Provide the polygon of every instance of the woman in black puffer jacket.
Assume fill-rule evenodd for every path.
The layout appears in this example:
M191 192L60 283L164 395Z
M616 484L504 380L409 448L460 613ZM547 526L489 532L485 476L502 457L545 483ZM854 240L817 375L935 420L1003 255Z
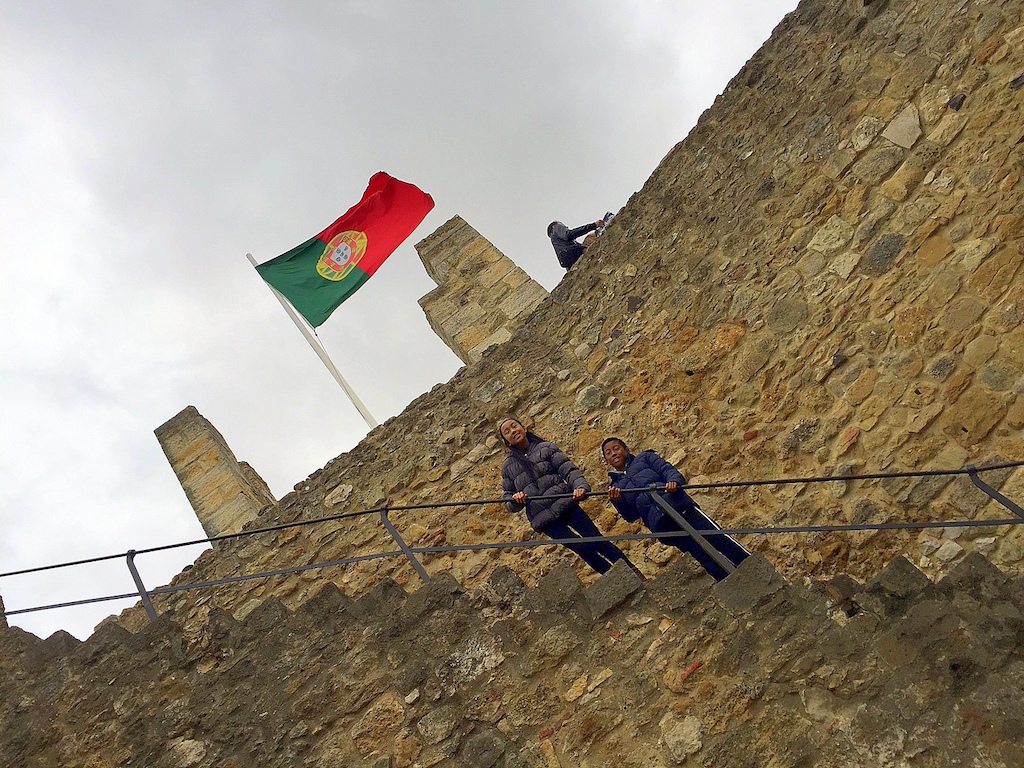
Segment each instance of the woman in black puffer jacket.
M502 467L502 485L507 508L514 513L525 509L532 529L558 539L602 536L600 532L578 503L591 490L578 467L555 445L528 431L518 420L509 418L499 424L499 434L510 451ZM605 541L565 545L602 575L618 560L623 560L639 575L639 571L613 543ZM564 498L544 498L560 495Z

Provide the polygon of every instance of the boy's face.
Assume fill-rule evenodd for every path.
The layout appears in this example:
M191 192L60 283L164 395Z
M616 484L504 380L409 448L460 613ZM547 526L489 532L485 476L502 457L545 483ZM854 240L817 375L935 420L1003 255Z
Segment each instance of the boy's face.
M624 445L617 440L612 440L605 444L603 451L605 460L615 470L620 471L625 468L628 453Z

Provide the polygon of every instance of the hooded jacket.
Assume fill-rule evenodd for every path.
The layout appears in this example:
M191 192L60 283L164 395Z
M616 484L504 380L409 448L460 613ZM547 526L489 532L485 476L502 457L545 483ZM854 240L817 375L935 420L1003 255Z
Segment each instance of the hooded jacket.
M513 501L511 495L522 491L528 496L548 496L572 493L575 489L592 490L578 467L553 443L530 436L529 446L523 450L512 447L502 467L502 485L506 507L512 512L521 511L524 506ZM535 531L542 531L550 524L564 515L575 502L570 498L529 500L525 506L528 520Z
M558 260L561 266L566 269L571 268L584 252L585 246L574 241L581 236L598 228L596 223L587 224L571 230L559 222L552 227L550 238Z
M683 486L687 482L681 472L655 452L649 449L636 456L628 454L624 471L610 471L611 485L622 490L642 488L652 485L662 485L673 481ZM648 492L623 494L620 500L612 503L625 520L631 522L641 519L650 530L657 530L666 514ZM683 491L679 490L674 493L660 492L672 507L681 512L689 511L698 505Z

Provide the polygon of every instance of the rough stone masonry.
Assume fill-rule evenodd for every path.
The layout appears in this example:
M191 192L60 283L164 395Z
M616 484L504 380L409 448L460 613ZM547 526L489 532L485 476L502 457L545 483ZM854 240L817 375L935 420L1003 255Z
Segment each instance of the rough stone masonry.
M612 432L673 459L694 482L828 474L830 484L761 487L698 496L724 526L994 519L1008 515L964 480L848 481L851 473L946 468L1024 459L1024 329L1021 324L1024 8L1014 0L804 1L778 28L557 288L502 342L257 514L250 525L286 522L376 506L390 495L406 504L495 496L503 452L492 429L497 418L515 413L568 450L596 487L602 486L599 440ZM619 574L596 580L556 547L441 554L425 563L434 580L424 589L411 566L397 559L160 597L156 625L137 607L106 623L83 645L60 633L42 642L15 629L0 630L3 696L0 751L9 765L374 765L682 765L1019 766L1022 762L1021 529L988 527L748 537L743 542L760 555L714 590L660 543L632 543L628 554L653 581L644 587ZM357 519L221 544L175 580L178 584L380 551L393 546L377 522ZM493 505L392 516L408 542L459 544L527 538L526 522ZM1024 473L1006 470L983 478L1017 502L1024 498ZM633 532L597 500L585 504L605 533Z

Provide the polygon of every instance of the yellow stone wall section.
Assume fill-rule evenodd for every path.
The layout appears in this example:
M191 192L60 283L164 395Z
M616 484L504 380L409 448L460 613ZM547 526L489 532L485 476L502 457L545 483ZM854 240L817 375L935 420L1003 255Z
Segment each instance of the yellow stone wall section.
M267 485L249 465L237 460L219 431L191 405L155 430L155 434L203 528L209 537L239 532L246 523L256 519L261 509L276 502Z
M456 216L418 244L416 248L427 272L439 286L419 300L433 331L467 364L480 360L487 349L510 340L513 332L549 293L460 217Z

